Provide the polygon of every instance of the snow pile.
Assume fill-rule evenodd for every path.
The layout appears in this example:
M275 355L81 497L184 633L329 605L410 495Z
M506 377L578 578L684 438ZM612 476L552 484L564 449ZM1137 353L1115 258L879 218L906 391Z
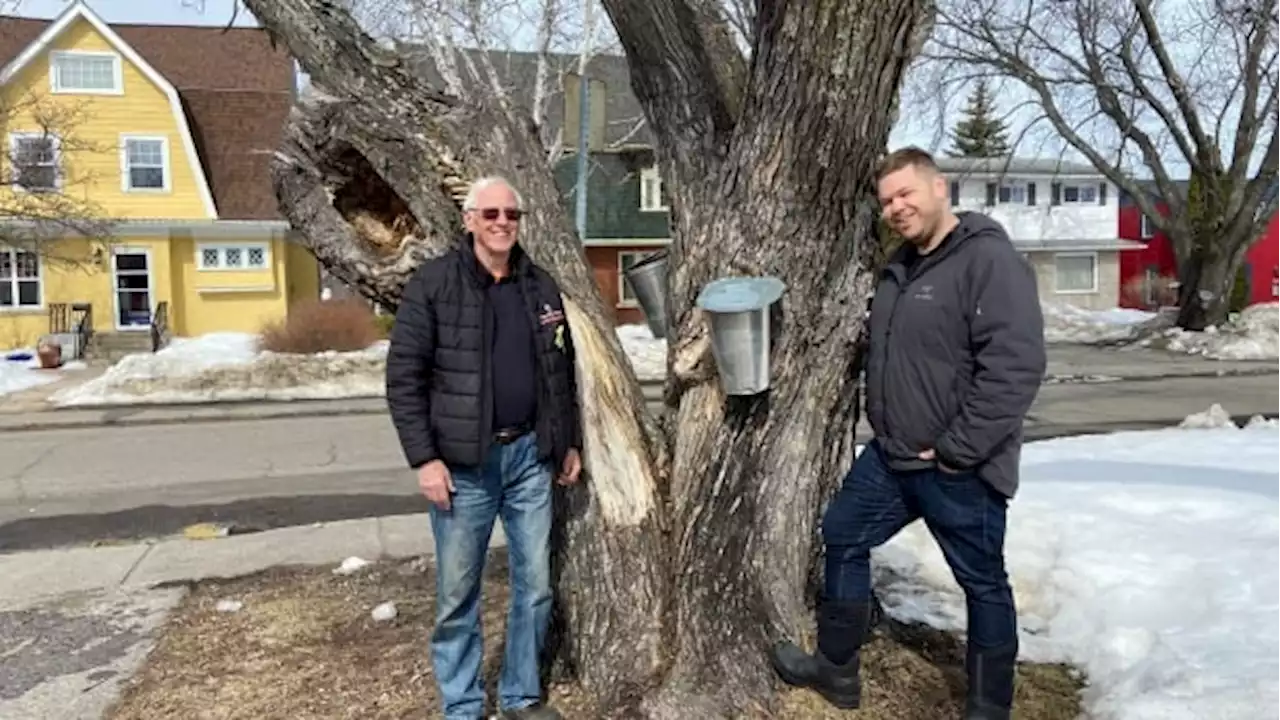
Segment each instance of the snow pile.
M1084 309L1065 304L1045 303L1042 308L1045 325L1045 338L1047 343L1068 343L1091 344L1120 341L1133 337L1136 328L1156 318L1157 314L1144 311L1119 308L1099 311Z
M258 350L257 337L242 333L215 333L189 339L177 338L169 346L153 354L141 353L127 356L100 377L54 394L50 399L53 404L61 407L115 404L149 404L260 400L285 400L372 397L384 394L386 342L378 342L365 350L350 352L329 352L310 355L284 354Z
M1208 358L1224 360L1275 360L1280 358L1280 303L1265 303L1247 307L1222 326L1206 328L1203 332L1192 332L1176 328L1167 328L1158 340L1143 342L1156 346L1161 346L1170 351L1204 356Z
M126 356L101 376L78 386L59 390L49 401L60 407L130 404L204 403L226 401L333 399L383 396L385 392L385 361L388 344L383 340L362 351L321 353L312 355L282 354L259 350L256 334L213 333L193 338L174 338L170 345L156 353L140 353ZM646 325L628 325L617 328L620 340L641 379L661 379L665 373L666 341L653 338Z
M616 330L624 351L631 361L636 374L641 380L652 379L661 379L665 377L666 367L667 344L665 339L656 339L646 324L619 325Z
M1256 419L1245 428L1174 429L1058 439L1027 444L1023 457L1022 489L1008 512L1007 561L1019 608L1023 660L1070 663L1086 672L1085 711L1098 720L1246 719L1272 716L1280 700L1280 626L1275 608L1280 600L1280 555L1277 476L1280 439L1276 422ZM877 585L892 616L958 631L964 630L964 600L932 538L918 522L876 552Z

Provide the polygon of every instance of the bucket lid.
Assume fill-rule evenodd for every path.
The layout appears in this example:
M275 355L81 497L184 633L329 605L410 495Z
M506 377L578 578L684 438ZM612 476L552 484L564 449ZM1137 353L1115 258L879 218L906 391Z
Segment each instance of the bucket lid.
M697 303L704 310L716 313L731 313L752 311L765 309L779 299L785 289L785 285L780 279L770 276L763 277L736 277L719 279L706 285L698 296Z

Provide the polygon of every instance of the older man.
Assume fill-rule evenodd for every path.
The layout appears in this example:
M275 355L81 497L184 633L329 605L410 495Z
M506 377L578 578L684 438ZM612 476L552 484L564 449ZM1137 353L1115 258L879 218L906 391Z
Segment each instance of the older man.
M1011 710L1018 643L1016 613L1003 555L1007 504L1017 489L1023 420L1037 394L1047 362L1035 274L996 221L981 213L952 213L948 183L929 154L908 147L885 158L877 178L883 217L907 241L887 265L872 303L867 374L867 414L875 436L859 456L824 516L825 584L818 620L818 651L813 656L786 642L775 649L775 666L787 682L813 688L839 707L857 707L860 701L859 648L867 635L872 613L869 552L921 517L938 543L966 598L968 624L967 663L968 681L966 720L1008 720Z
M558 712L543 703L538 664L549 622L552 598L549 568L553 473L561 484L576 483L580 470L581 431L572 345L557 283L525 254L516 240L524 209L517 191L502 178L484 178L473 183L464 203L465 235L449 253L424 263L406 285L391 334L387 365L387 398L407 463L417 471L420 490L428 498L437 559L436 621L431 641L433 664L446 720L485 718L482 678L482 637L478 618L481 576L495 519L502 518L509 551L511 595L504 657L498 692L504 718L559 719Z

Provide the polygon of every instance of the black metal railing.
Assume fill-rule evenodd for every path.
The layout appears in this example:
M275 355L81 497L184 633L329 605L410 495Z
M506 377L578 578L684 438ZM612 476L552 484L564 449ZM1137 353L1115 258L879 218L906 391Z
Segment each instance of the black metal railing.
M54 303L49 305L49 333L54 334L75 334L78 339L76 358L82 357L92 337L93 329L92 304L88 303Z
M162 301L157 304L150 326L152 345L152 351L155 352L167 346L171 337L168 318L168 301Z

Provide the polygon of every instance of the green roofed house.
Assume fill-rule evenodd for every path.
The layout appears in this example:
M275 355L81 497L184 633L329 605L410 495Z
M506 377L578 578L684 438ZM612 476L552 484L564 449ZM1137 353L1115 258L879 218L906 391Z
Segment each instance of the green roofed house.
M651 138L639 102L631 91L628 65L622 55L597 55L588 63L590 116L585 251L606 303L615 308L616 321L621 324L644 323L644 316L623 276L624 270L643 256L666 247L670 241L669 216L661 179L657 171ZM577 55L557 54L549 56L545 129L545 137L558 139L562 151L553 171L567 212L572 216L576 202L578 107ZM538 57L536 53L489 51L489 59L513 102L526 108L532 107ZM424 76L437 77L429 53L419 48L401 46L400 50L417 64Z

